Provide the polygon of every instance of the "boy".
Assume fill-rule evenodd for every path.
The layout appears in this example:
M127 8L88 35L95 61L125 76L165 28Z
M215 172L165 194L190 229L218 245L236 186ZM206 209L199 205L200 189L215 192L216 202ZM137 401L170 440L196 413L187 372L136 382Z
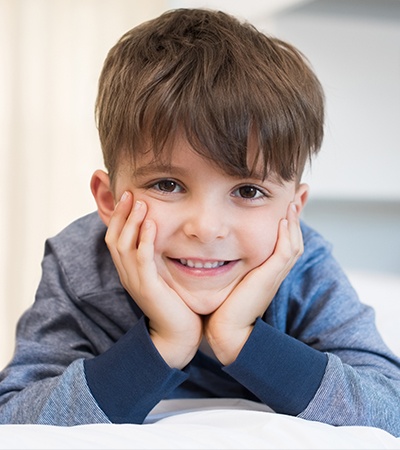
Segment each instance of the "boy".
M302 55L288 44L269 37L223 13L190 9L171 11L126 33L109 52L101 75L96 108L100 138L107 172L96 170L90 184L99 211L79 219L46 243L42 276L35 302L19 321L15 355L0 377L0 422L69 425L104 422L143 423L151 410L164 399L195 398L240 398L268 405L273 411L337 425L365 425L379 427L400 436L400 361L384 344L375 327L373 311L360 302L322 237L298 219L308 197L308 186L300 181L305 164L320 149L323 133L323 94L320 84Z

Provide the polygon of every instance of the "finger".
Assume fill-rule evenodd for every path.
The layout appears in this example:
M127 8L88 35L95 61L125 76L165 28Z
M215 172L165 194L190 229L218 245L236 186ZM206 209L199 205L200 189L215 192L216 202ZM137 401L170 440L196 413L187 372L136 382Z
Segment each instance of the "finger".
M132 294L139 287L139 277L137 265L137 247L142 223L147 212L147 205L142 202L136 201L133 206L130 213L125 222L112 253L113 257L119 264L119 273L123 275L122 282L126 289Z
M302 235L298 213L295 205L291 203L288 208L286 219L282 219L279 225L278 232L278 237L273 256L280 260L282 265L286 261L285 265L292 266L294 263L303 252L304 248Z
M140 224L142 223L146 211L146 207L141 208L144 204L136 201L133 206L133 195L126 191L122 196L115 208L109 224L105 239L109 250L123 285L127 285L128 281L132 276L129 276L131 264L133 258L131 252L132 248L136 250L136 243L139 231ZM144 209L138 215L137 211L140 209Z
M289 232L291 245L292 247L292 251L294 255L299 256L303 253L304 249L303 238L300 223L299 215L295 203L290 203L287 214Z
M126 277L126 272L121 262L120 256L117 247L118 240L131 210L132 206L133 197L131 193L126 191L123 194L120 200L115 207L109 222L105 238L106 244L109 250L115 266L122 282Z
M128 217L131 211L132 207L133 197L131 193L126 191L122 196L120 200L115 207L109 223L108 228L106 235L106 241L107 245L115 245L117 242Z
M140 233L140 229L147 212L147 206L144 202L140 201L136 201L131 209L130 213L126 219L125 223L120 232L118 239L117 247L119 252L122 253L128 252L132 250L136 250L138 243Z
M156 266L154 262L154 245L156 234L156 226L154 220L146 219L141 228L140 242L139 243L136 256L138 268L141 274L140 278L145 282L154 281L154 276L157 276L157 271Z

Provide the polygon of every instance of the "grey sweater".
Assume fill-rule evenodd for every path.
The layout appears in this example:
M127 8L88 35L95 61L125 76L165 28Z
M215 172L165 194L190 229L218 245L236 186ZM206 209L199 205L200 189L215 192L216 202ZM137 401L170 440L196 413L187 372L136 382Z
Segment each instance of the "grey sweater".
M373 310L360 302L346 276L332 256L330 246L320 235L302 223L305 251L283 283L267 311L257 322L252 333L235 362L224 367L203 347L183 370L171 369L163 360L153 345L147 330L146 319L134 301L122 287L104 240L106 229L95 212L78 220L46 242L42 277L34 303L21 318L18 325L15 354L11 362L0 374L0 423L30 423L64 425L107 422L127 423L142 423L153 407L164 398L243 398L264 403L277 412L336 425L362 425L382 428L396 436L400 436L400 359L387 348L376 328Z

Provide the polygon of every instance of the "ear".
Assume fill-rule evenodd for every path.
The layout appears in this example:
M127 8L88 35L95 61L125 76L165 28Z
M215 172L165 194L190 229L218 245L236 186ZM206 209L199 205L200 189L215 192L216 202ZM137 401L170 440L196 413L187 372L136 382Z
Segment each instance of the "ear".
M109 175L105 172L101 170L96 170L92 176L90 184L91 191L97 205L98 213L100 217L106 226L108 226L112 213L114 212L115 202L113 193L111 189L111 185Z
M300 183L296 190L293 202L295 203L298 212L300 215L300 213L304 207L308 199L309 191L309 185L302 183L301 185Z

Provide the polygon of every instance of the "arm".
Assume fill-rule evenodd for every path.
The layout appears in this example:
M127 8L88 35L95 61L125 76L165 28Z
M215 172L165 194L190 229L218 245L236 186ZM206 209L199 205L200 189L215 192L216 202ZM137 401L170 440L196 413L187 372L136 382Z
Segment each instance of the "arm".
M151 340L163 358L170 367L181 369L189 363L195 354L200 344L202 336L202 319L187 306L183 300L162 278L158 273L154 258L154 245L156 234L156 225L153 220L146 219L147 206L144 202L134 201L131 192L125 192L120 201L116 206L108 227L106 238L106 242L123 286L139 306L148 320L148 326Z
M91 225L83 230L84 241L67 238L52 240L46 244L46 252L43 262L43 273L34 304L23 316L18 324L15 354L12 361L0 374L0 423L37 423L64 425L117 421L110 406L123 401L129 404L129 413L121 408L120 414L127 414L122 420L140 423L156 403L185 378L186 374L168 367L153 346L143 319L138 321L141 314L121 286L116 274L114 283L113 266L97 254L104 245L104 233L98 239L99 244L91 242L90 247L97 257L87 251L84 243L98 232ZM103 266L104 278L97 280L100 259ZM146 365L151 367L147 375L143 376ZM104 392L96 397L99 386ZM91 263L97 270L88 270ZM127 378L130 384L127 389ZM102 385L106 379L107 385Z
M237 359L223 369L253 392L263 401L279 412L336 425L350 425L373 426L382 428L395 435L400 436L400 361L384 344L376 328L372 309L360 303L356 293L321 238L307 230L305 237L305 252L282 285L263 321L259 320Z
M273 253L259 266L247 273L218 309L209 316L205 323L205 335L215 354L222 364L226 365L231 363L235 360L251 334L257 319L262 316L269 306L280 286L304 250L301 228L297 210L295 204L289 204L286 219L280 221L277 240Z

